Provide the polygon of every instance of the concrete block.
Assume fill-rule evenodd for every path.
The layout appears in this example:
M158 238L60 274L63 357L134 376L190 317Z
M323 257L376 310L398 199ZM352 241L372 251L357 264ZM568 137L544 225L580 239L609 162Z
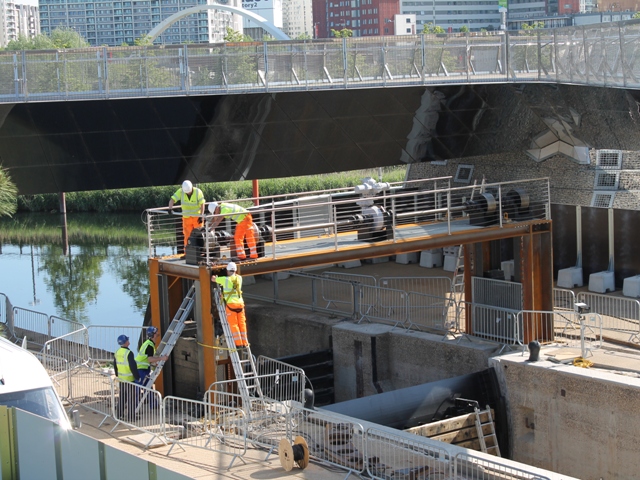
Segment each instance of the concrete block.
M351 261L342 263L338 263L337 266L343 268L347 269L352 268L356 268L361 266L361 261L359 260L353 260L355 261Z
M583 286L583 272L581 267L570 267L558 271L557 287L570 289Z
M247 275L247 276L242 275L243 286L252 285L256 283L256 281L255 276L251 275Z
M599 293L604 293L616 291L615 290L614 272L608 271L605 271L596 273L590 275L589 280L589 291Z
M284 280L290 278L290 273L281 271L276 273L277 275L277 279L280 280ZM273 273L263 274L263 278L269 280L273 281Z
M401 264L405 264L418 263L419 261L419 253L421 252L413 252L409 253L405 253L396 255L396 263Z
M514 260L508 260L510 261L505 261L501 262L501 269L504 273L505 280L509 281L513 280L514 274Z
M450 272L454 272L455 270L457 259L457 254L456 256L450 255L445 255L444 257L444 261L443 270Z
M421 252L420 261L420 267L433 268L442 267L443 263L443 255L441 249L432 250L426 251Z
M365 260L365 263L376 264L386 263L389 262L389 257L387 256L385 257L376 257L368 259Z
M637 276L628 277L624 279L623 284L623 295L629 297L640 298L640 275L635 275Z

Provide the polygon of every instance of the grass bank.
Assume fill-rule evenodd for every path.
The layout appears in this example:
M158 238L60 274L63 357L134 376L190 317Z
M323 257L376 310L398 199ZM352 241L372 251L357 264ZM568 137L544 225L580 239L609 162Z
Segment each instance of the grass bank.
M169 186L66 193L67 212L141 212L146 209L167 205L171 196L179 186ZM367 176L378 179L378 169L371 169L330 174L259 180L260 195L265 196L357 186ZM246 181L199 184L207 201L218 200L229 200L252 197L252 181ZM57 212L59 208L58 194L41 194L18 196L18 212ZM404 181L406 166L383 168L383 181L388 182Z

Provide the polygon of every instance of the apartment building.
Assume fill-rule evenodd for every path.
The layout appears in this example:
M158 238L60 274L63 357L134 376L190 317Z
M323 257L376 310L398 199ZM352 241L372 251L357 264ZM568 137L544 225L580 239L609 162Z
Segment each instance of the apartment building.
M352 30L354 37L395 35L395 15L401 13L399 0L313 0L313 19L316 38L330 38L332 29L337 30L347 29Z
M19 36L23 36L31 38L40 33L40 18L37 3L16 2L0 0L0 47L5 47L11 40L17 40Z
M292 39L299 38L302 36L307 36L312 39L314 35L313 28L312 0L283 0L283 26L282 30Z
M155 26L165 19L179 11L198 5L214 4L212 0L104 0L93 2L74 0L40 0L40 20L42 33L49 34L57 27L68 27L74 29L92 45L118 46L124 43L133 44L135 40L146 34ZM237 30L241 24L236 21L231 14L217 10L206 10L180 20L167 29L155 43L168 44L197 43L209 43L222 42L228 26ZM239 4L239 0L227 0L230 5Z

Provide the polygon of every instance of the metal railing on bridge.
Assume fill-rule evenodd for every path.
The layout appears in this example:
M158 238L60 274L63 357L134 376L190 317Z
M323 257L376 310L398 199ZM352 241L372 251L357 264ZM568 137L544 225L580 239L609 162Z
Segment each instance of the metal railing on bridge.
M128 47L101 47L69 50L0 52L0 103L200 95L217 95L315 90L481 83L561 83L638 89L640 85L640 21L630 20L622 22L522 32L509 32L398 36L221 44L205 44Z

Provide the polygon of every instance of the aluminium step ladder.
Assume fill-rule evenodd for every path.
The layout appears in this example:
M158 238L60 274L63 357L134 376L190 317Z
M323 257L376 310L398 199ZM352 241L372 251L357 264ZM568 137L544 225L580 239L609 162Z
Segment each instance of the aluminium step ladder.
M221 289L216 283L212 283L212 296L223 330L226 343L229 350L229 355L237 382L238 389L243 403L243 407L248 417L251 417L251 408L252 402L257 400L261 401L263 398L254 358L249 347L236 348L234 339L227 318L225 305L223 301Z
M480 447L482 452L492 454L499 457L501 456L493 418L491 413L491 409L488 405L485 410L480 411L478 407L474 407L475 415L475 423ZM481 415L486 415L487 421L482 423ZM485 426L489 432L485 434ZM487 447L487 440L489 440L490 445Z
M196 287L194 283L188 291L156 350L156 356L169 356L176 344L181 334L184 329L185 323L194 304L195 300ZM159 361L149 375L146 385L150 387L154 384L164 365L165 361ZM136 413L143 404L149 392L145 390L136 409Z

